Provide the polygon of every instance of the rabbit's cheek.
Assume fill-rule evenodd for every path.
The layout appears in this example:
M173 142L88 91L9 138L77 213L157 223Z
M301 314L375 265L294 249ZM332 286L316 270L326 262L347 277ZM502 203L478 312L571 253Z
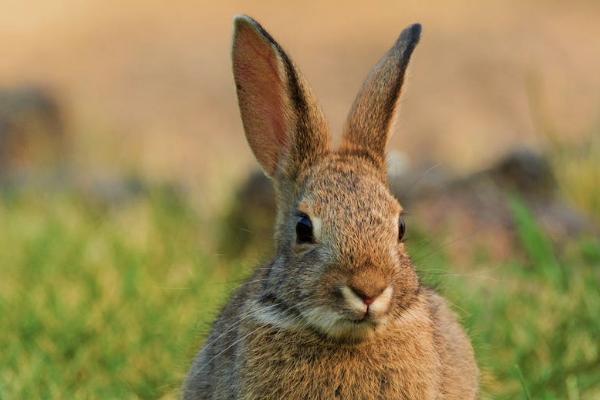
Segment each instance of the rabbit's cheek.
M344 286L339 289L340 295L341 293L342 309L346 311L350 314L352 319L363 319L367 312L368 306L363 302L361 298L354 293L348 286Z
M324 306L314 307L305 309L300 312L304 318L309 324L318 329L323 333L330 334L335 326L340 321L340 317L338 313Z
M393 294L393 290L392 286L388 286L369 306L368 309L369 315L373 317L373 318L377 318L387 313L390 307L391 301Z

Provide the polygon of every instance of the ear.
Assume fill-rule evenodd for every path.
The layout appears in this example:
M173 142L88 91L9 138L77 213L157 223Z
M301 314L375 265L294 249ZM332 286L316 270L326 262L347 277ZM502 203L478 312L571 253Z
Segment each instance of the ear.
M324 118L302 77L281 47L258 22L247 16L237 16L234 20L234 32L232 56L234 76L242 120L247 140L257 159L267 174L272 177L282 174L295 175L302 167L304 163L311 163L328 149L329 138Z
M385 147L390 136L397 112L398 103L406 69L408 65L411 55L419 40L421 32L421 24L414 24L404 30L394 45L372 69L363 85L352 106L343 134L342 149L349 151L363 151L383 166L385 159Z

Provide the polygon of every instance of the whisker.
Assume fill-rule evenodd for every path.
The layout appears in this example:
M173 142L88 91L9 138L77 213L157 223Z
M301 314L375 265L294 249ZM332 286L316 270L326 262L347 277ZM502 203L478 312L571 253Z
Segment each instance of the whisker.
M240 316L229 328L222 332L216 337L208 340L206 344L212 344L216 343L219 339L232 332L240 326L246 320L254 315L256 311L255 309L251 309L245 313ZM274 304L265 307L265 309L272 309L279 305L278 304Z
M228 350L240 343L248 337L262 329L263 329L263 326L260 326L255 329L244 335L236 340L231 344L211 358L205 364L209 364Z
M433 171L441 166L441 163L436 163L428 168L420 174L420 176L412 182L409 186L408 190L407 197L410 197L414 192L416 188L418 183L419 183L429 174Z

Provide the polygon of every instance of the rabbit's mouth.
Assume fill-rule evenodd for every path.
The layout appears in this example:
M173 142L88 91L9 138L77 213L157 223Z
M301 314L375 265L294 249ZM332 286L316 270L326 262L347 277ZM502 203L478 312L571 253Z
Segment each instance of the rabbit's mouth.
M281 328L294 330L308 328L319 334L335 340L353 343L360 342L373 336L387 324L389 311L389 305L384 308L375 306L362 308L358 304L350 305L343 302L339 304L307 305L303 308L293 307L287 307L284 302L271 295L265 295L255 305L254 315L258 321Z
M393 292L392 286L384 286L370 294L365 291L342 283L331 292L333 302L326 302L325 304L313 305L298 310L305 323L320 333L334 339L355 341L362 341L373 336L386 325L392 302Z
M349 315L345 312L339 312L325 306L321 306L302 311L302 316L309 325L319 332L333 339L346 341L357 342L363 341L373 336L386 325L387 320L387 316L376 316L370 313L366 313L358 317L352 314Z

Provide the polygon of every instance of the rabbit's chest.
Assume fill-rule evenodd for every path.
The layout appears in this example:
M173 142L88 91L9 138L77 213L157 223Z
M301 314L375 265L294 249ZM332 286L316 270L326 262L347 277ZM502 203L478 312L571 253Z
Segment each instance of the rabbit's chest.
M267 344L260 339L247 341L243 357L243 367L240 371L240 398L247 399L375 399L433 399L437 397L440 378L439 360L431 342L421 337L419 341L393 340L388 342L385 347L372 347L327 349L314 345L299 345L275 338Z

